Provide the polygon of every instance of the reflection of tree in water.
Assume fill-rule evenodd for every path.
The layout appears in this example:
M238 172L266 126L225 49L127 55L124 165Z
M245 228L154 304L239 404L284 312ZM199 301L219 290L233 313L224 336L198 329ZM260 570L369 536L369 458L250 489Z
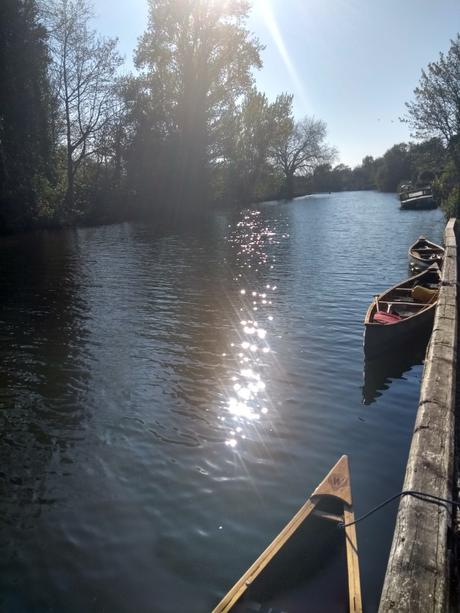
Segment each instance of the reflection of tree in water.
M386 390L390 387L392 380L397 379L402 379L404 374L414 366L423 364L429 339L432 331L428 329L414 339L400 347L399 346L393 351L388 351L372 360L364 360L364 384L362 389L363 393L363 404L368 405L372 404Z
M193 447L201 445L203 440L222 442L226 439L208 410L216 403L216 391L225 372L223 353L233 320L229 315L228 294L228 268L224 260L226 245L220 238L225 232L225 218L216 216L203 222L202 226L185 228L170 234L164 228L162 236L143 227L135 234L142 247L138 254L138 268L146 280L139 319L142 336L137 352L149 349L149 371L144 373L143 381L148 374L162 392L160 398L151 387L145 400L156 405L146 426L159 441Z
M27 531L37 527L36 523L43 507L54 504L52 493L47 492L47 478L49 474L65 476L72 459L66 454L77 439L82 416L80 397L84 392L85 374L81 367L80 352L84 337L81 320L84 307L78 295L78 254L75 233L40 233L3 240L0 262L2 315L1 328L2 343L0 349L2 367L0 382L0 459L1 467L0 538L6 546L3 550L2 561L3 595L11 586L7 576L13 577L17 550L23 555Z

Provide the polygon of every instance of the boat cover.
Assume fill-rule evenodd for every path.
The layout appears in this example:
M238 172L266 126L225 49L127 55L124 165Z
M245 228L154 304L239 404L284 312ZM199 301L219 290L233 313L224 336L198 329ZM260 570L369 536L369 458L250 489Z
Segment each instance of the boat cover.
M417 284L413 289L412 287L411 295L414 301L427 304L432 303L436 299L438 294L437 290L426 288Z
M398 315L393 313L389 313L380 311L374 315L373 321L377 323L386 324L392 324L403 319Z

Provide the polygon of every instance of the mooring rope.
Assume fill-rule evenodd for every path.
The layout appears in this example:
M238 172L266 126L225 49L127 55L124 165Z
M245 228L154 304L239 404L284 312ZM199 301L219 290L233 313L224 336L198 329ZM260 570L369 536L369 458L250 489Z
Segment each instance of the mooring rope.
M460 508L460 501L455 501L430 494L413 490L404 490L387 499L363 515L353 521L346 524L341 522L338 527L345 528L354 525L369 517L370 516L393 501L404 496L411 496L422 501L447 507L449 505Z

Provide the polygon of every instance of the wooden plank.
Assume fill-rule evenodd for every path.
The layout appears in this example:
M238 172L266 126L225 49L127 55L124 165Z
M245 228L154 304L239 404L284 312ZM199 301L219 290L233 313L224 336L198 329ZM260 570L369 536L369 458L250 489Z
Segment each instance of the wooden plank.
M212 613L227 613L233 606L254 580L267 565L286 542L314 509L317 504L308 499L306 503L302 506L296 514L280 533L257 559L217 606Z
M349 603L349 609L350 613L362 613L362 601L360 577L358 551L356 531L355 525L345 527L346 548L348 577ZM344 525L355 521L354 514L350 506L344 505Z
M425 363L419 404L403 488L420 491L446 498L452 497L455 392L456 386L457 315L457 246L455 234L455 220L450 220L446 227L445 236L446 252L433 331ZM430 612L441 613L448 610L449 598L449 558L448 533L451 523L451 509L434 505L409 497L403 497L400 502L393 541L379 608L380 613L387 612L415 613Z

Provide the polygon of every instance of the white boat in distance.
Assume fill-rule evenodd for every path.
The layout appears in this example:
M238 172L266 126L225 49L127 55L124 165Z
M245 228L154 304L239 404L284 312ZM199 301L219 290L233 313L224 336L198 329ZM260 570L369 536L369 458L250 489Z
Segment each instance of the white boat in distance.
M436 203L433 197L431 186L426 186L419 188L414 188L411 186L403 185L399 194L400 202L400 208L404 210L420 210L436 208Z

